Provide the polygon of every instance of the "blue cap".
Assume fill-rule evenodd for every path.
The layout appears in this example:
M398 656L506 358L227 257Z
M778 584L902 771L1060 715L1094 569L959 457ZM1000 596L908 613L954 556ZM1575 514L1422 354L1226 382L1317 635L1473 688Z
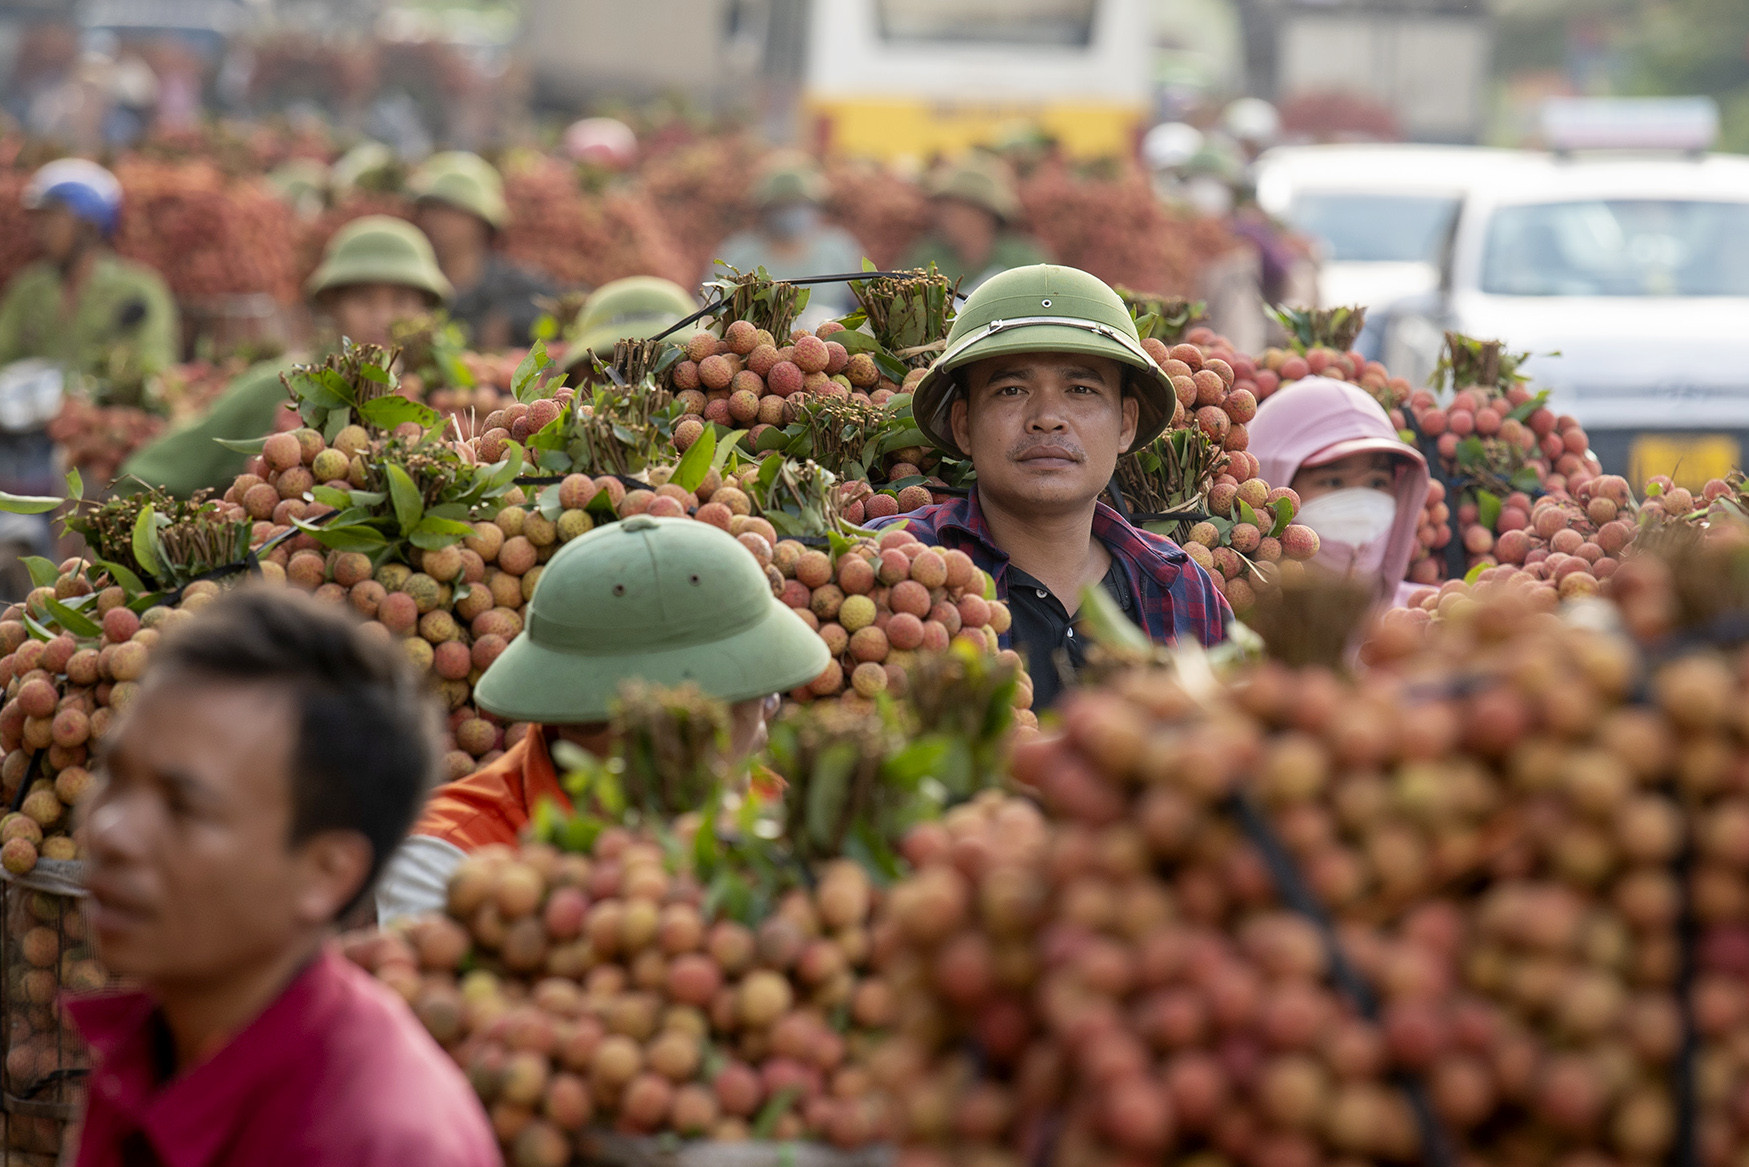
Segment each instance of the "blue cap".
M25 189L23 200L28 209L37 209L52 201L65 207L77 217L94 225L107 237L113 236L118 224L122 198L120 184L109 171L87 160L70 158L49 163L35 174Z

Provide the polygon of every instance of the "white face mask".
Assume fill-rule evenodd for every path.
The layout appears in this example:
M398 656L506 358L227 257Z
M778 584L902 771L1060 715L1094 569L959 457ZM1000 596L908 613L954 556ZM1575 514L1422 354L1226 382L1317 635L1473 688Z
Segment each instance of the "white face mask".
M1369 488L1347 488L1316 497L1304 503L1295 517L1295 521L1310 527L1319 535L1320 549L1313 561L1326 569L1345 575L1374 575L1382 569L1388 547L1388 536L1396 518L1397 501L1394 496Z
M1396 517L1397 501L1394 496L1375 489L1360 487L1342 489L1315 497L1302 505L1294 521L1312 528L1322 540L1341 542L1354 546L1364 546L1388 533Z

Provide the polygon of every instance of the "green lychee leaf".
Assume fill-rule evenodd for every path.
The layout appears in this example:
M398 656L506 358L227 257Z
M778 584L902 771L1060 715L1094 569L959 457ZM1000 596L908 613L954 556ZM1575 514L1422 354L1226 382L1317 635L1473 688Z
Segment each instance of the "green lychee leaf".
M511 382L512 393L517 400L526 404L550 395L541 386L539 380L542 372L553 363L548 355L544 341L537 340L515 370Z
M215 438L211 440L226 449L239 453L253 455L261 453L267 437L263 436L255 439L239 439Z
M1296 509L1292 500L1285 497L1276 499L1272 505L1275 518L1274 526L1267 533L1272 537L1279 538L1296 516Z
M1239 521L1253 525L1261 531L1264 525L1254 508L1242 499L1235 499L1239 514Z
M354 498L352 492L324 484L312 488L311 493L312 497L316 502L338 509L344 509L354 505Z
M76 466L68 469L64 478L68 499L77 499L83 497L83 478Z
M59 576L58 566L43 556L30 556L19 559L25 566L34 587L53 587Z
M409 535L409 541L422 550L436 550L453 544L473 534L473 527L457 520L437 517L428 514L422 518Z
M713 427L706 427L686 452L670 477L670 481L690 493L695 491L704 482L712 467L717 447L717 438Z
M42 624L28 612L24 612L21 616L29 634L35 639L46 642L54 639L57 634Z
M49 597L44 597L42 602L46 610L51 614L64 630L78 637L87 638L95 638L102 635L102 629L96 622L69 607L60 601Z
M423 513L423 504L419 491L405 468L396 463L388 462L383 465L388 480L393 508L403 536L408 535L419 522Z
M551 521L556 521L563 509L559 499L560 484L554 483L542 489L537 495L535 501L535 506L541 515Z
M106 572L115 583L123 588L125 593L130 597L138 595L146 590L144 584L135 573L123 565L105 559L94 559L93 566Z
M1486 561L1482 561L1473 566L1464 576L1464 582L1468 585L1472 585L1476 583L1483 571L1484 571L1490 566Z
M360 403L356 408L361 417L380 429L391 430L397 426L409 421L417 423L422 429L429 430L442 423L441 416L434 410L420 403L395 394L389 394Z
M1486 463L1486 448L1481 438L1473 434L1461 440L1457 445L1456 458L1457 465L1461 468L1473 468Z
M720 473L730 458L735 456L739 443L751 432L747 430L734 430L723 434L717 440L716 450L711 459L710 469Z
M160 545L155 522L155 509L149 504L140 511L136 519L131 538L131 547L134 559L149 576L157 581L166 577L159 549Z
M40 514L53 510L63 504L66 500L56 496L29 496L0 491L0 512L16 514Z
M1476 496L1479 523L1491 531L1496 530L1502 509L1502 500L1495 494L1484 489L1477 489Z
M389 372L378 366L368 363L362 363L358 370L359 376L364 379L381 385L391 385L393 381Z
M371 553L389 546L390 540L375 528L364 524L357 524L340 527L329 526L317 527L307 526L302 520L294 520L294 526L309 533L322 545L331 549L344 552L353 551Z

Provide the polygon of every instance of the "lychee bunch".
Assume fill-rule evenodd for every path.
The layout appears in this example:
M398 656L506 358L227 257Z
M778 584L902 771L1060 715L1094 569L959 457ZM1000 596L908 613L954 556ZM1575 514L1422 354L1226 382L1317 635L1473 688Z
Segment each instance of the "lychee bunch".
M794 540L779 540L768 559L781 598L818 632L834 656L822 675L790 695L797 701L839 696L853 704L870 702L883 691L903 695L907 689L907 670L919 652L941 652L957 639L983 653L998 653L998 637L1009 628L1010 615L1004 603L986 597L987 576L961 551L928 547L906 530L893 530L872 539L858 539L837 556ZM1030 712L1031 684L1023 676L1016 699L1024 723L1037 724Z
M449 886L448 914L411 920L398 931L354 938L348 954L406 997L426 1027L467 1073L512 1164L561 1167L602 1134L668 1135L725 1142L746 1140L760 1121L777 1140L812 1139L859 1148L888 1135L886 1111L857 1057L865 1032L890 1025L897 1002L883 980L868 973L868 919L878 893L859 867L842 861L825 866L811 891L789 893L765 916L744 923L718 915L685 867L675 871L654 837L609 827L585 854L563 854L539 844L479 850L456 871Z
M1318 535L1310 527L1292 521L1299 508L1298 495L1289 487L1273 487L1257 476L1236 483L1229 471L1218 476L1208 492L1207 505L1213 518L1192 525L1182 545L1187 554L1213 578L1241 618L1255 604L1258 592L1314 557L1319 549Z
M0 618L0 678L5 684L5 703L0 708L0 794L19 809L0 819L0 864L13 875L29 874L40 857L63 861L79 857L71 835L73 810L87 797L94 783L88 765L94 743L136 692L152 645L164 629L216 596L219 586L207 580L188 585L179 609L159 606L138 615L127 607L128 594L85 560L63 562L56 584L33 590L23 603L11 605ZM96 629L97 636L61 631L45 640L33 636L27 618L39 629L61 627L47 601L60 605L77 604L76 614Z

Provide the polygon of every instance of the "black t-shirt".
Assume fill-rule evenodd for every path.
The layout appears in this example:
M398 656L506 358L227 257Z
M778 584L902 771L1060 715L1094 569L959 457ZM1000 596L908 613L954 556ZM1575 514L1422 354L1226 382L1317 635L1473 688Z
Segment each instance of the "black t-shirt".
M1011 565L1008 570L1008 604L1012 619L1011 644L1026 660L1033 686L1033 710L1042 711L1052 707L1086 660L1086 645L1075 627L1079 612L1072 618L1058 598L1037 579ZM1114 558L1100 585L1117 601L1127 615L1132 613L1133 603L1125 577Z

